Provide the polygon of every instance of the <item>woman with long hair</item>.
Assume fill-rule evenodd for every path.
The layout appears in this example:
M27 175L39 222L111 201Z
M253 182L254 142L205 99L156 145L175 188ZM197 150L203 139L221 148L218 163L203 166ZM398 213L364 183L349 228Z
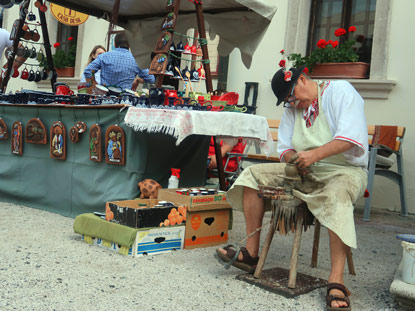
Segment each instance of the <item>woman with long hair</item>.
M87 66L93 61L101 54L105 53L106 51L106 49L101 45L96 45L92 50L90 53L88 58L88 62L85 67ZM100 71L97 71L95 74L95 80L99 85L101 81L100 76ZM86 82L86 78L85 78L84 74L82 74L80 82Z

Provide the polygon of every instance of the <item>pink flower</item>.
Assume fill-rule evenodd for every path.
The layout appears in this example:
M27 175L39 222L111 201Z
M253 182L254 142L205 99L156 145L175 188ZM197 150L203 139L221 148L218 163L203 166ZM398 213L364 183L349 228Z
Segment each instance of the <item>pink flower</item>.
M336 40L337 41L333 41L331 44L333 48L334 48L338 46L339 42Z
M283 48L280 52L280 54L284 54L285 50Z
M309 74L309 70L308 67L305 67L303 70L303 71L305 74Z
M75 39L72 37L68 37L68 41L73 41Z
M334 34L338 37L343 35L346 34L346 30L343 28L340 28L336 29Z
M349 32L355 32L356 31L356 27L354 26L350 26L348 29Z
M279 65L281 67L285 67L286 63L286 61L284 60L280 60Z
M59 47L61 44L58 42L57 42L52 46L55 48Z

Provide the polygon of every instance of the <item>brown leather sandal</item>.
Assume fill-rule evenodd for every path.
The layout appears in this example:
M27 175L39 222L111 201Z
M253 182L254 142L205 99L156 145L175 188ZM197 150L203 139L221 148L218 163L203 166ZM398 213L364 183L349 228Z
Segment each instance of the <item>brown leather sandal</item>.
M351 311L351 308L349 296L351 295L350 291L342 284L338 283L330 283L327 285L326 306L327 311ZM347 307L332 307L331 304L334 301L343 301L347 303ZM344 295L344 297L329 294L332 289L336 289L342 291Z
M259 257L253 258L245 247L241 247L239 248L232 245L227 246L222 249L226 250L226 254L224 254L218 249L216 250L216 254L219 258L233 266L234 266L249 273L254 273L259 259ZM238 259L239 252L242 252L244 258L241 260ZM224 268L227 268L226 264Z

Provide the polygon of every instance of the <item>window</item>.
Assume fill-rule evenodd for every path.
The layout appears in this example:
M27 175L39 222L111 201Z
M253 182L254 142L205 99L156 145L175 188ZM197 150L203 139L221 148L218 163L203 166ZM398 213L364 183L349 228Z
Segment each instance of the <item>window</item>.
M62 50L66 55L71 67L75 67L76 54L77 46L78 30L78 26L69 26L58 22L57 37L57 41L55 41L60 43L59 50ZM68 40L71 38L73 40Z
M353 39L357 42L355 46L359 57L359 61L371 63L372 46L374 30L375 18L376 0L313 0L311 4L310 17L310 22L307 51L309 53L316 48L316 44L319 39L332 40L337 40L333 33L337 28L341 27L347 30L349 26L356 26L357 31L353 33Z

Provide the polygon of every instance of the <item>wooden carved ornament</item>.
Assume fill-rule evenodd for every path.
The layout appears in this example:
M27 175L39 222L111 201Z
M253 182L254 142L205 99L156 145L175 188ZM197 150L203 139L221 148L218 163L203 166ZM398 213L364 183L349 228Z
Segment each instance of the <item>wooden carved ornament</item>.
M19 121L17 121L13 123L12 128L12 151L11 149L12 154L19 155L21 156L23 153L23 138L22 140L23 134L22 123Z
M124 131L120 126L116 125L111 125L113 126L108 127L105 134L105 159L107 164L125 165L125 135Z
M161 30L163 30L174 29L175 27L176 19L176 15L172 12L169 12L163 21L163 25L162 23Z
M56 121L52 123L50 131L50 157L53 158L61 160L65 160L66 158L66 130L64 124L60 121Z
M25 129L25 143L46 144L47 142L47 132L45 127L42 121L38 118L33 118L28 121L28 122Z
M172 37L171 33L167 32L163 32L158 39L156 45L154 52L154 53L158 54L159 53L168 53L171 44L172 38Z
M8 130L7 125L4 120L0 116L0 140L7 140L8 138Z
M175 6L175 0L167 0L166 6L166 10L169 11L173 10Z
M102 162L102 144L101 127L97 124L93 124L90 129L89 140L89 150L90 160L98 162Z
M167 66L168 59L166 55L167 54L159 54L155 55L151 63L150 67L149 74L157 75L164 74L165 70Z

